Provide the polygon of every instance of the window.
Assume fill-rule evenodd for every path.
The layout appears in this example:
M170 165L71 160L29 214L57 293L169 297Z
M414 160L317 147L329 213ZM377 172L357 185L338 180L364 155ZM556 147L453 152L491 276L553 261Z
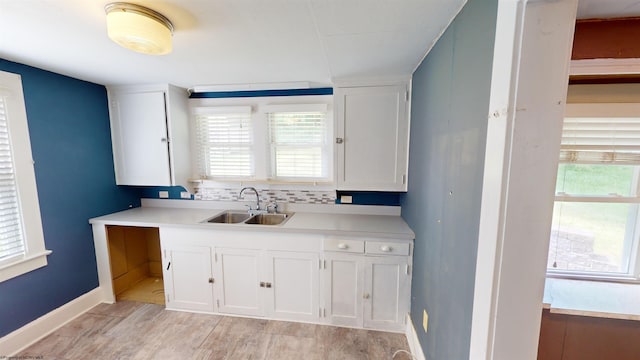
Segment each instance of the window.
M50 252L45 249L33 166L21 80L19 75L0 71L0 282L46 265L46 257Z
M251 118L251 107L216 107L199 109L196 112L196 117L199 151L198 149L201 177L208 178L231 178L246 179L254 177L254 163Z
M637 276L637 262L640 214L639 210L640 198L640 104L569 104L563 126L561 148L552 225L548 269L553 273L569 273L596 276Z
M272 177L278 179L303 180L328 180L329 167L329 156L326 117L326 106L318 111L273 111L268 113L270 148L271 146L271 169ZM318 106L303 106L299 109L311 109Z
M200 99L193 104L194 129L196 134L196 144L193 149L196 153L194 168L199 169L199 178L212 180L224 186L235 186L234 182L251 182L269 184L269 186L333 186L333 145L331 141L333 128L331 96L319 95L317 96L300 96Z

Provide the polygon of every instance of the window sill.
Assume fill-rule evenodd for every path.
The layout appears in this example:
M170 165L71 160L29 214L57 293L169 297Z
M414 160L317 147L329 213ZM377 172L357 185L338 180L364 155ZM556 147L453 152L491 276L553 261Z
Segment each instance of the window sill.
M543 303L543 308L550 309L551 313L616 319L633 320L640 321L640 284L632 283L619 283L598 281L546 278Z
M47 265L47 256L53 252L49 250L45 250L44 252L39 253L30 255L23 258L15 262L0 266L0 283L10 279L45 266Z

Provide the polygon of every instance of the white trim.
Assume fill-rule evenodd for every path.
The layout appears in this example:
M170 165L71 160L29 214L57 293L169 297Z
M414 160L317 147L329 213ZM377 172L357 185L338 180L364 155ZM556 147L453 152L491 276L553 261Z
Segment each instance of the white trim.
M630 59L596 59L574 60L571 61L570 66L569 75L608 75L631 74L640 74L640 59L636 58Z
M640 203L640 197L632 197L616 195L590 196L575 195L563 193L558 193L555 197L555 201L570 202L591 202L614 203Z
M11 95L5 97L11 150L13 161L16 189L18 194L18 198L25 250L25 259L15 258L17 266L3 266L0 270L0 282L47 265L46 256L39 256L48 252L45 247L45 243L40 211L34 167L34 162L32 155L23 87L20 75L0 70L0 84L5 88L11 91ZM36 259L32 261L23 261L32 258Z
M499 0L498 7L489 110L473 304L469 358L476 360L536 359L552 214L553 196L567 86L567 78L577 5L577 0Z
M410 316L410 314L407 314L407 321L406 333L405 333L410 350L411 354L413 355L415 360L426 360L424 353L420 344L418 336Z
M311 83L302 81L300 82L267 83L243 84L234 84L212 85L201 85L195 86L190 90L194 93L211 92L245 91L274 90L304 89L311 89Z
M101 289L97 288L73 300L29 323L1 338L0 339L0 358L3 356L13 356L76 318L102 302Z
M0 282L1 282L37 269L47 265L47 256L53 252L47 249L46 251L28 255L19 260L0 266Z

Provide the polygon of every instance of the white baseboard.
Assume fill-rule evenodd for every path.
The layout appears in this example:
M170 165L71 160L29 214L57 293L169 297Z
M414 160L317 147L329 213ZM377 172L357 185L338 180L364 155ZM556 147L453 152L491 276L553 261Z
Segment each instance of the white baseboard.
M99 287L91 291L48 313L1 338L0 339L0 358L13 356L51 333L102 302L103 298L101 289Z
M412 354L416 360L426 360L426 359L421 346L413 323L409 314L407 314L407 324L406 335L410 350Z

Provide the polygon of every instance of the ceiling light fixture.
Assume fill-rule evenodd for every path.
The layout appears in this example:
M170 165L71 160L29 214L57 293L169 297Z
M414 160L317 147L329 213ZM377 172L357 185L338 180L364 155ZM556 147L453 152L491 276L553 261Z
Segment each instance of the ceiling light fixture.
M170 53L172 49L172 42L173 26L169 19L154 10L139 5L122 2L116 2L105 5L105 10L107 17L107 28L109 38L121 46L140 53L154 55L162 55Z

